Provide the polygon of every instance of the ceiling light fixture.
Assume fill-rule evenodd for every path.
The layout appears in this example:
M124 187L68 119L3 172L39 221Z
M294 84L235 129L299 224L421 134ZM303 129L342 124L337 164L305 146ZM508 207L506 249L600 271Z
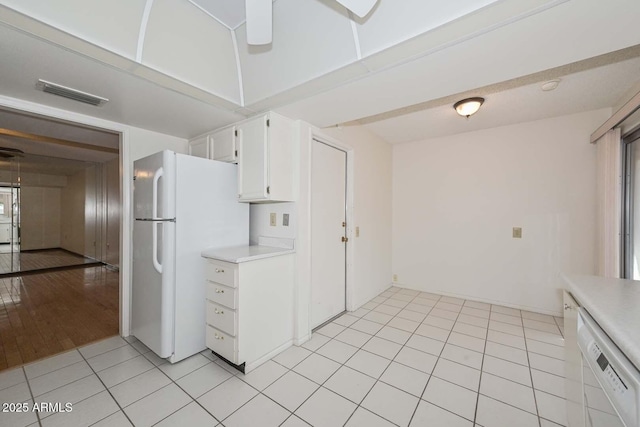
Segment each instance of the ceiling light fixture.
M544 91L550 91L554 90L558 87L560 80L561 79L555 79L542 83L541 88Z
M468 118L472 115L476 113L484 102L484 98L480 97L472 97L456 102L453 106L457 113L460 115Z

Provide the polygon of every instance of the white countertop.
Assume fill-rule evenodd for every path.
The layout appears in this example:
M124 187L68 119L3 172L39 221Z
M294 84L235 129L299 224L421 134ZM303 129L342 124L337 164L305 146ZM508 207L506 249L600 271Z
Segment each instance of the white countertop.
M576 300L586 310L636 367L640 370L640 281L606 278L594 276L565 276L569 289Z
M201 254L203 257L234 263L241 263L271 257L285 255L295 253L295 249L258 245L252 245L250 246L241 246L225 248L204 250Z

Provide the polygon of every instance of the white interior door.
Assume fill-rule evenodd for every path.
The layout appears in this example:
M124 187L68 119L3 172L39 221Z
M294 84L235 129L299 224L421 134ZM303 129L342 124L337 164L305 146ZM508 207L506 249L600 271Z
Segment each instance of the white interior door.
M342 240L346 235L346 152L314 140L311 151L311 297L312 301L311 318L311 325L313 329L346 309L346 243Z

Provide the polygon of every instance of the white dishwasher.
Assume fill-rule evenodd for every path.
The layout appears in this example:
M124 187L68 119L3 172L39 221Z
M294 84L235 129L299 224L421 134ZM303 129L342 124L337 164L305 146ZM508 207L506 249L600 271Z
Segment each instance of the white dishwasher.
M632 364L584 309L580 307L578 318L578 344L582 353L583 365L583 388L585 412L585 423L587 427L640 427L640 371Z

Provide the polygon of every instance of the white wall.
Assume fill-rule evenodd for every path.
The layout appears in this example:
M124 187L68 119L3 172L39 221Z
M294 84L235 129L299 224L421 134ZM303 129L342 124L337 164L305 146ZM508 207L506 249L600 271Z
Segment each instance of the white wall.
M73 175L67 177L67 185L61 191L60 197L61 201L62 218L60 223L61 237L60 246L64 249L80 255L94 256L86 252L85 247L86 224L85 211L85 206L87 202L85 193L87 183L85 170L81 170Z
M551 313L561 313L561 273L593 274L595 269L596 147L589 143L589 136L611 113L610 109L589 112L410 143L395 145L393 151L393 269L401 286ZM512 227L522 227L522 239L512 239Z
M353 308L357 308L369 301L391 285L391 249L392 239L391 232L392 210L392 146L383 139L361 126L347 126L339 128L322 129L323 133L348 145L353 149L354 173L353 192L354 196L353 207L353 221L350 228L349 240L353 246ZM355 237L355 226L360 230L359 237Z
M20 195L20 234L21 250L32 250L54 248L60 247L61 197L61 188L33 186L23 182Z
M295 202L285 202L283 203L251 204L250 209L250 244L257 245L259 236L282 238L295 239L297 232L297 207ZM270 213L276 213L276 226L270 226ZM283 214L289 214L289 226L283 226Z

